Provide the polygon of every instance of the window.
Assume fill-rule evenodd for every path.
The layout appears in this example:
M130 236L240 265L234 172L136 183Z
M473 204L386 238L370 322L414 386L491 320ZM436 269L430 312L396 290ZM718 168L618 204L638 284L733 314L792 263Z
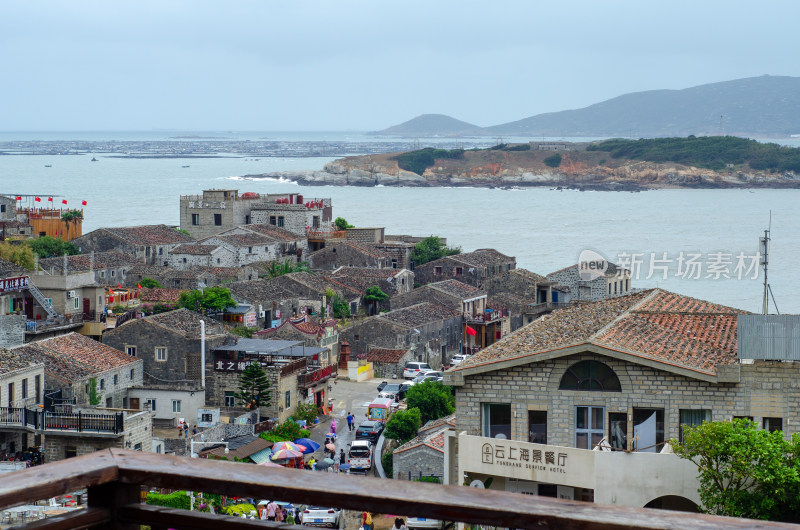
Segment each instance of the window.
M183 257L182 260L183 263L187 263L187 258L185 257Z
M99 387L102 391L105 387L105 384L104 379L100 379L99 386Z
M175 413L180 413L181 411L181 401L179 400L172 400L172 412Z
M505 403L506 404L484 403L481 405L482 413L481 421L482 427L482 435L486 437L502 439L511 439L511 404Z
M679 441L683 443L683 436L684 426L695 427L702 425L705 422L711 422L711 411L707 409L701 409L697 410L679 410Z
M73 309L77 309L76 310L80 308L80 299L76 297L74 298L73 299Z
M156 356L155 354L156 359L154 360L159 361L166 361L167 359L167 348L163 347L157 347L155 348Z
M284 218L283 216L279 216L277 220L278 222L277 226L280 227L284 227Z
M136 357L137 351L137 347L135 346L126 346L126 352L129 356Z
M212 423L213 421L213 414L209 413L205 413L201 414L201 422L208 423Z
M285 409L289 409L291 406L291 393L288 389L285 393Z
M191 224L195 226L199 225L199 214L195 213L196 214L191 214Z
M629 285L630 280L628 279L626 279L625 284L625 288L626 292L630 290Z
M6 206L7 205L3 204L1 205L0 206L0 213L2 213L6 212Z
M608 440L613 450L627 450L627 413L609 413L609 419Z
M575 447L585 449L591 450L600 442L604 435L604 421L605 411L604 407L586 406L577 406L576 411L575 434Z
M634 426L633 430L634 440L634 450L645 452L651 452L656 453L661 450L664 439L664 409L659 409L633 408L633 418Z
M142 443L138 443L134 445L134 450L137 451L142 451Z
M569 367L562 377L559 387L560 390L603 391L609 391L620 392L621 388L620 381L612 369L605 364L597 361L589 360L578 362Z
M751 421L755 420L754 419L753 416L733 416L733 419L745 419Z
M131 369L130 372L130 378L132 381L135 377L135 369Z
M277 217L275 216L270 216L269 220L269 224L272 225L276 225L277 223Z
M233 391L225 391L224 396L224 406L227 407L234 407L235 405L235 396Z
M118 383L118 375L114 375L113 377L113 381L114 385L117 385Z
M112 270L110 272L111 277L115 277L115 272L116 271Z
M461 267L456 267L455 270L455 275L460 276L463 274L463 268Z
M103 278L105 278L105 271L101 271L100 273L100 277Z
M547 411L528 411L529 421L529 442L543 444L547 444Z
M35 401L37 404L41 403L41 376L36 374L35 379Z
M70 458L77 456L77 448L74 446L65 446L64 449L64 457L65 459Z
M608 294L611 295L611 285L609 282L608 287Z
M27 378L24 379L22 379L21 386L21 396L23 399L28 397L28 382Z
M782 418L778 418L772 417L773 418L764 417L763 420L763 428L769 432L782 431Z
M249 247L248 248L248 253L251 254L253 253L253 247L251 246Z
M392 259L392 267L393 269L397 269L398 262L397 259Z
M14 396L15 396L14 391L14 384L13 382L8 384L8 406L11 407L13 406Z
M217 226L221 226L222 224L222 215L220 214L214 214L214 225Z
M158 249L158 255L163 255L163 249L164 248L160 247Z
M359 335L357 334L354 335L354 340L357 341L359 340Z
M434 268L434 275L438 276L442 275L442 268L441 266L437 266L435 267Z
M149 410L154 411L156 410L156 399L154 398L147 398L145 402L146 406L149 407Z

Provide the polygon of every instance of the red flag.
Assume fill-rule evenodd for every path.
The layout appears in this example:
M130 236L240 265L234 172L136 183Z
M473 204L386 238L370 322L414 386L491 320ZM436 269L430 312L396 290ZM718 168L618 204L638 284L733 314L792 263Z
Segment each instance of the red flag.
M67 200L63 199L62 200L62 204L66 205L67 204Z
M35 202L41 202L41 201L40 197L35 197Z
M21 196L17 196L14 198L18 201L21 201L22 199L22 197Z
M121 288L121 283L118 283L118 288Z
M86 200L82 200L82 205L85 206L87 205L87 201Z
M466 325L465 328L466 333L471 336L475 336L477 332L476 331L476 330L472 328L468 325Z
M142 287L140 283L138 284L137 285L138 289L140 289L141 291Z
M48 201L51 202L53 202L53 198L52 197L48 197Z

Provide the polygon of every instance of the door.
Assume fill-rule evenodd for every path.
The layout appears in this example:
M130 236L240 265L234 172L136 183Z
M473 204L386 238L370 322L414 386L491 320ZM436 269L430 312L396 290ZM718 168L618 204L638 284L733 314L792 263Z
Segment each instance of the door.
M84 319L87 320L90 318L90 299L88 298L84 298L82 299L83 315Z
M140 407L140 398L129 398L129 408L133 410L141 410Z
M24 307L26 316L28 320L33 320L34 316L34 305L33 298L29 297L24 297Z

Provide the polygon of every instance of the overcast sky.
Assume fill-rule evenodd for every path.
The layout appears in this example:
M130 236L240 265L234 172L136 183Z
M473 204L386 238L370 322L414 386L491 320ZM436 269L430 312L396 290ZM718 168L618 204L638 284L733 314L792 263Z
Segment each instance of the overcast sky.
M0 131L86 130L142 130L329 131L382 129L424 113L441 113L485 127L541 113L582 107L625 93L651 89L678 88L759 75L800 75L799 1L570 1L413 1L271 0L220 2L160 0L154 1L57 1L3 0L0 4Z

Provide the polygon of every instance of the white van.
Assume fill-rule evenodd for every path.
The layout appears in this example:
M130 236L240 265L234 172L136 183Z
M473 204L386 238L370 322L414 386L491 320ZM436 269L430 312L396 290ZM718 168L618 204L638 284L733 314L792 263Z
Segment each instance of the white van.
M362 471L366 471L372 469L373 449L372 444L366 440L358 440L351 442L348 453L347 463L351 465L351 470Z

